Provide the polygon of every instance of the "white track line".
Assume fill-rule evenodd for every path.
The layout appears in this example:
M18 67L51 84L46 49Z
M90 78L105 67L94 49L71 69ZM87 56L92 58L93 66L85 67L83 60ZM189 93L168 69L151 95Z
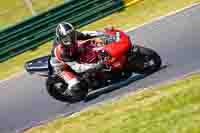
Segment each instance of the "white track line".
M0 79L0 84L6 81L11 80L20 76L24 74L26 72L23 70L21 71L16 73L12 75L5 79L1 80Z
M135 26L127 30L124 31L129 32L140 28L146 25L150 24L154 22L159 21L167 17L174 15L178 13L194 7L200 5L200 2L196 3L195 3L191 5L185 7L177 10L175 11L170 12L166 15L161 16L151 20L142 24L138 26ZM22 72L20 72L9 77L3 80L0 80L0 84L1 83L5 81L12 80L10 79L16 78L25 73L24 71Z
M180 9L170 12L165 15L158 17L155 18L142 24L138 26L132 27L125 31L128 32L129 32L140 28L146 25L148 25L154 22L159 21L167 17L175 15L181 12L194 7L200 5L200 2L196 3L195 3Z

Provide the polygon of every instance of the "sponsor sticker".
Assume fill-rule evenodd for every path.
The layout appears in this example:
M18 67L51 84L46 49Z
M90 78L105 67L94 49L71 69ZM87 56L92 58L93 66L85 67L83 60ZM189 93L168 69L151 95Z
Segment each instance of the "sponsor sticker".
M119 42L120 40L120 32L116 32L116 37L115 38L116 42Z

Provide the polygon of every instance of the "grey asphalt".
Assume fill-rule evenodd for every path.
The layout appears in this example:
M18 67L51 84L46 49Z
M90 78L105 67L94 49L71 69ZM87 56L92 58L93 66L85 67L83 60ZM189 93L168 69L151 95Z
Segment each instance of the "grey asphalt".
M45 89L45 80L38 77L25 74L7 81L0 83L0 133L10 133L18 131L23 128L31 126L41 121L52 119L62 114L69 115L82 109L105 100L122 95L131 91L135 91L139 88L142 88L164 82L174 78L179 77L187 73L199 70L200 66L200 7L199 5L181 12L177 14L160 20L144 26L128 33L131 37L133 42L151 48L155 49L161 56L164 65L167 65L167 67L147 77L137 77L138 79L134 81L124 86L119 89L116 89L108 93L105 93L97 97L86 102L81 102L73 104L68 104L57 101L51 98L47 93Z

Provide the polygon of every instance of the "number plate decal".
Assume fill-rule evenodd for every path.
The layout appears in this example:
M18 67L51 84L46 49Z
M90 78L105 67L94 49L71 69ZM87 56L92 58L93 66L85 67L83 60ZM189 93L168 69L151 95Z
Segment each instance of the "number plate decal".
M116 37L115 38L116 42L119 42L120 40L120 32L116 32Z

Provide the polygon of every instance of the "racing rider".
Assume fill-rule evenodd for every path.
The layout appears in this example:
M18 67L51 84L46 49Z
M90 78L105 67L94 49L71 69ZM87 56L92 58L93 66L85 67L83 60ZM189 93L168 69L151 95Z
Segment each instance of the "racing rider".
M56 30L56 37L54 41L53 46L51 53L51 60L50 62L52 67L56 74L57 75L61 77L68 85L68 89L66 90L73 92L77 91L82 88L81 87L80 82L77 76L72 70L72 69L76 71L83 72L92 69L97 69L102 68L103 64L99 62L91 63L83 63L77 62L77 59L79 55L80 57L80 52L84 50L78 47L78 41L81 40L86 40L94 38L98 36L102 35L102 32L82 32L76 31L72 24L66 22L62 22L57 25Z

